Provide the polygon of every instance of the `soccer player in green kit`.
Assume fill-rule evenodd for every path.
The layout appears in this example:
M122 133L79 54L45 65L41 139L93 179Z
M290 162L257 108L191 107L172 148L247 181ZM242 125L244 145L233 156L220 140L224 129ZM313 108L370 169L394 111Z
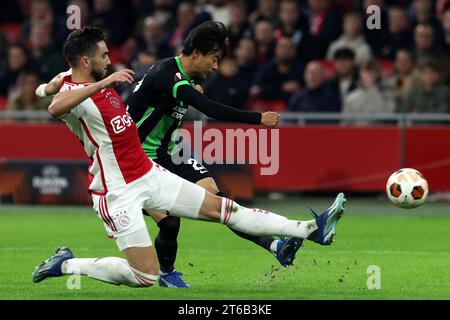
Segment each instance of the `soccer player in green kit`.
M192 106L208 116L223 121L233 121L247 124L262 125L268 128L275 128L279 121L279 114L275 112L267 112L263 113L244 111L212 101L201 93L201 89L194 79L204 80L217 68L226 48L227 31L223 23L210 21L202 24L192 30L186 39L180 56L160 60L154 64L137 84L127 102L128 110L133 120L137 125L140 139L145 153L154 161L178 176L197 184L214 194L225 196L218 188L214 180L203 165L194 159L176 165L171 156L176 150L175 132L179 127L188 106ZM160 231L155 240L155 247L160 265L160 285L168 287L189 287L181 278L181 274L175 270L174 264L177 251L177 237L180 225L180 218L153 211L151 215L158 225ZM233 230L239 236L255 243L273 253L280 263L286 267L292 264L295 254L302 244L302 239L292 238L284 238L278 239L268 236L257 237Z

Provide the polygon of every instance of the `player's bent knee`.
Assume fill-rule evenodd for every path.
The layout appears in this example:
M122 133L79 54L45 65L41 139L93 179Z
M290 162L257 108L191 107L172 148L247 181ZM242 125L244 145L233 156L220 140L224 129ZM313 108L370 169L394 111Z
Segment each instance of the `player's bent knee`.
M134 277L136 281L135 282L136 287L151 287L156 284L156 283L158 279L158 272L154 272L148 273L138 270L132 267L131 268Z
M220 192L219 188L218 187L214 181L208 186L207 190L213 194L216 194Z
M205 189L209 192L213 194L216 194L220 192L220 191L214 179L213 179L209 177L199 181L196 183Z

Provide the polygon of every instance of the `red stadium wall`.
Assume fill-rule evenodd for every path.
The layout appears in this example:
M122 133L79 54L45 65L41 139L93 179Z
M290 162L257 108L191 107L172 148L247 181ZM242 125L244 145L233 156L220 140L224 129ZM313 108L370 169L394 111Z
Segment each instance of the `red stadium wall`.
M299 190L322 191L384 191L386 180L390 173L403 166L418 168L428 180L432 191L450 190L450 127L421 127L407 128L403 135L400 127L342 127L329 125L301 127L287 126L279 129L279 172L275 175L260 175L260 169L265 166L259 164L253 165L251 178L256 191L292 191ZM63 124L45 125L27 125L1 124L0 129L0 160L6 161L17 160L47 160L52 162L56 160L73 161L86 160L81 145ZM210 124L202 129L217 128L224 134L226 129L247 128L252 127L224 124ZM185 127L190 133L195 132L191 124ZM406 140L402 148L402 139ZM203 142L204 147L209 142ZM5 180L5 175L0 180Z
M346 190L369 191L381 191L385 188L386 178L400 166L400 144L399 133L396 128L353 128L317 127L293 127L283 128L280 133L280 166L278 175L273 177L254 174L255 184L258 189L268 191L272 189L281 190ZM258 171L257 165L253 170Z
M84 151L80 143L64 124L40 125L23 124L19 125L9 124L0 124L0 158L10 159L31 160L55 160L87 160Z
M450 128L443 126L430 128L425 127L409 128L406 132L406 144L405 149L406 161L405 166L415 168L422 172L427 179L431 191L439 191L450 190Z

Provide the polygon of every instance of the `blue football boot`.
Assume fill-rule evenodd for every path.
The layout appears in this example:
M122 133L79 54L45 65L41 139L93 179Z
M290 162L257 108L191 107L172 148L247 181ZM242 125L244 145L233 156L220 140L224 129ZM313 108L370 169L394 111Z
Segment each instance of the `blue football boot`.
M274 254L276 258L282 266L287 267L293 264L293 262L295 259L295 255L302 245L304 239L298 238L289 238L281 237L277 244L276 252Z
M159 279L159 284L161 287L178 288L190 288L190 287L181 277L183 274L174 270L172 272L165 274L160 274Z
M324 212L320 215L318 215L311 209L313 215L314 215L318 229L313 232L308 238L310 240L322 245L330 245L334 236L336 233L336 226L338 221L344 213L345 207L344 207L346 200L343 193L339 193L336 198L333 204Z
M43 262L38 266L36 268L32 274L32 281L36 283L40 282L47 278L52 277L58 277L63 275L61 269L62 263L67 260L74 258L72 252L69 248L65 247L59 247L52 256Z

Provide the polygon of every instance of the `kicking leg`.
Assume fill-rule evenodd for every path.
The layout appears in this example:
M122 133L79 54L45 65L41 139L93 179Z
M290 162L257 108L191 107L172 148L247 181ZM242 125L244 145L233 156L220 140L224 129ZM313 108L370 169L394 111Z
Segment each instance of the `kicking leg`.
M267 250L271 252L274 247L276 248L276 242L278 242L274 237L270 236L253 236L230 228L235 234L242 238L250 241ZM196 182L196 184L202 187L211 193L216 195L220 197L226 197L224 193L219 190L217 185L213 178L209 177Z
M292 264L295 258L296 253L302 245L303 240L299 238L285 238L283 237L279 240L271 236L256 236L236 230L230 227L228 228L240 237L254 243L272 253L279 262L282 265L286 267ZM196 182L196 184L202 187L211 193L224 198L226 197L225 193L221 192L213 178L207 177Z
M290 220L285 217L260 209L249 209L239 205L230 199L218 197L191 183L185 180L179 181L174 181L180 178L167 171L163 173L166 180L174 180L173 183L179 185L179 190L174 203L170 211L171 215L207 221L220 222L238 231L250 234L255 236L268 235L275 235L292 237L305 239L309 239L321 244L330 244L335 232L337 222L343 213L345 200L344 195L340 193L331 207L329 208L321 215L312 220L306 221L302 221Z

